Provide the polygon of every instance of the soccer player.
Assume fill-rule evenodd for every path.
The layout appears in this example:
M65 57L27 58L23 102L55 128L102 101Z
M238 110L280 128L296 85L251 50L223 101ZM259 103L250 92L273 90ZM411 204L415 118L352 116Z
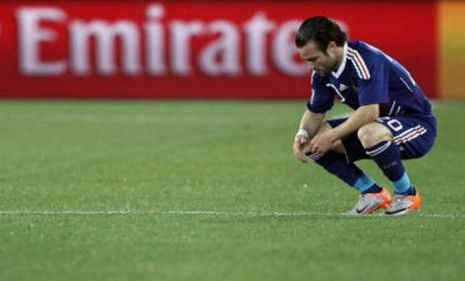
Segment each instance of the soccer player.
M311 79L312 93L305 112L302 117L299 130L295 137L293 148L296 158L305 163L310 159L347 184L353 187L361 194L358 201L349 214L358 215L368 215L383 207L386 215L403 215L419 209L421 204L420 192L411 183L401 159L421 158L432 148L436 135L436 121L431 110L431 103L407 70L395 60L376 48L362 41L348 41L347 36L336 23L326 17L316 16L305 20L299 28L295 39L295 43L300 56L306 63L312 74ZM372 159L392 184L394 191L393 199L387 189L378 185L353 162L362 159ZM354 110L350 117L324 121L325 113L331 109L336 98Z

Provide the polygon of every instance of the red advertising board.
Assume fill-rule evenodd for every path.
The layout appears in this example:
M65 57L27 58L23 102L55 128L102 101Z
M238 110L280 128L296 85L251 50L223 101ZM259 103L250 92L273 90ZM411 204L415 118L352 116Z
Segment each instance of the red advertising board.
M258 98L290 99L307 97L309 93L309 75L296 53L293 44L294 31L302 20L312 15L326 15L338 21L353 39L363 40L383 50L407 67L429 96L436 96L437 72L436 4L428 1L407 3L399 2L387 2L331 1L327 2L279 1L173 1L167 2L125 1L2 1L0 5L0 97L7 98Z

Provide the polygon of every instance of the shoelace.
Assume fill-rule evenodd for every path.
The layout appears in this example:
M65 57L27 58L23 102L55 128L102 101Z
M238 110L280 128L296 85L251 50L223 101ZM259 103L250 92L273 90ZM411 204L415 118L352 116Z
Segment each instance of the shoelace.
M406 197L403 195L396 195L398 194L394 195L392 206L394 207L400 205L402 206L404 202L403 199Z

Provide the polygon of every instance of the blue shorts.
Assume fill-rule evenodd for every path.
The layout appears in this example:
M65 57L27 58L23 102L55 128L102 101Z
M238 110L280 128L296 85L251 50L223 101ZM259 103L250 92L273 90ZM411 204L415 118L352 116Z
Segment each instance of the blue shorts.
M405 116L383 117L378 118L376 121L389 129L393 135L394 139L393 140L400 150L402 159L410 159L422 157L424 155L431 149L434 143L436 135L436 121L434 116ZM363 159L370 159L357 136L357 131L341 139L347 153L348 159L352 162ZM336 127L348 119L346 117L341 119L327 120L331 127Z

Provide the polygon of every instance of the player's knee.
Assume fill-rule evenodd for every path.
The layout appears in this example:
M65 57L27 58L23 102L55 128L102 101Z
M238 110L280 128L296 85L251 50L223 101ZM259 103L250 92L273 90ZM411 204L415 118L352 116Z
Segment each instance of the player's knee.
M389 130L385 129L382 125L375 123L371 123L373 124L368 124L363 126L358 130L357 135L363 147L366 148L374 146L379 143L385 141L390 140Z

